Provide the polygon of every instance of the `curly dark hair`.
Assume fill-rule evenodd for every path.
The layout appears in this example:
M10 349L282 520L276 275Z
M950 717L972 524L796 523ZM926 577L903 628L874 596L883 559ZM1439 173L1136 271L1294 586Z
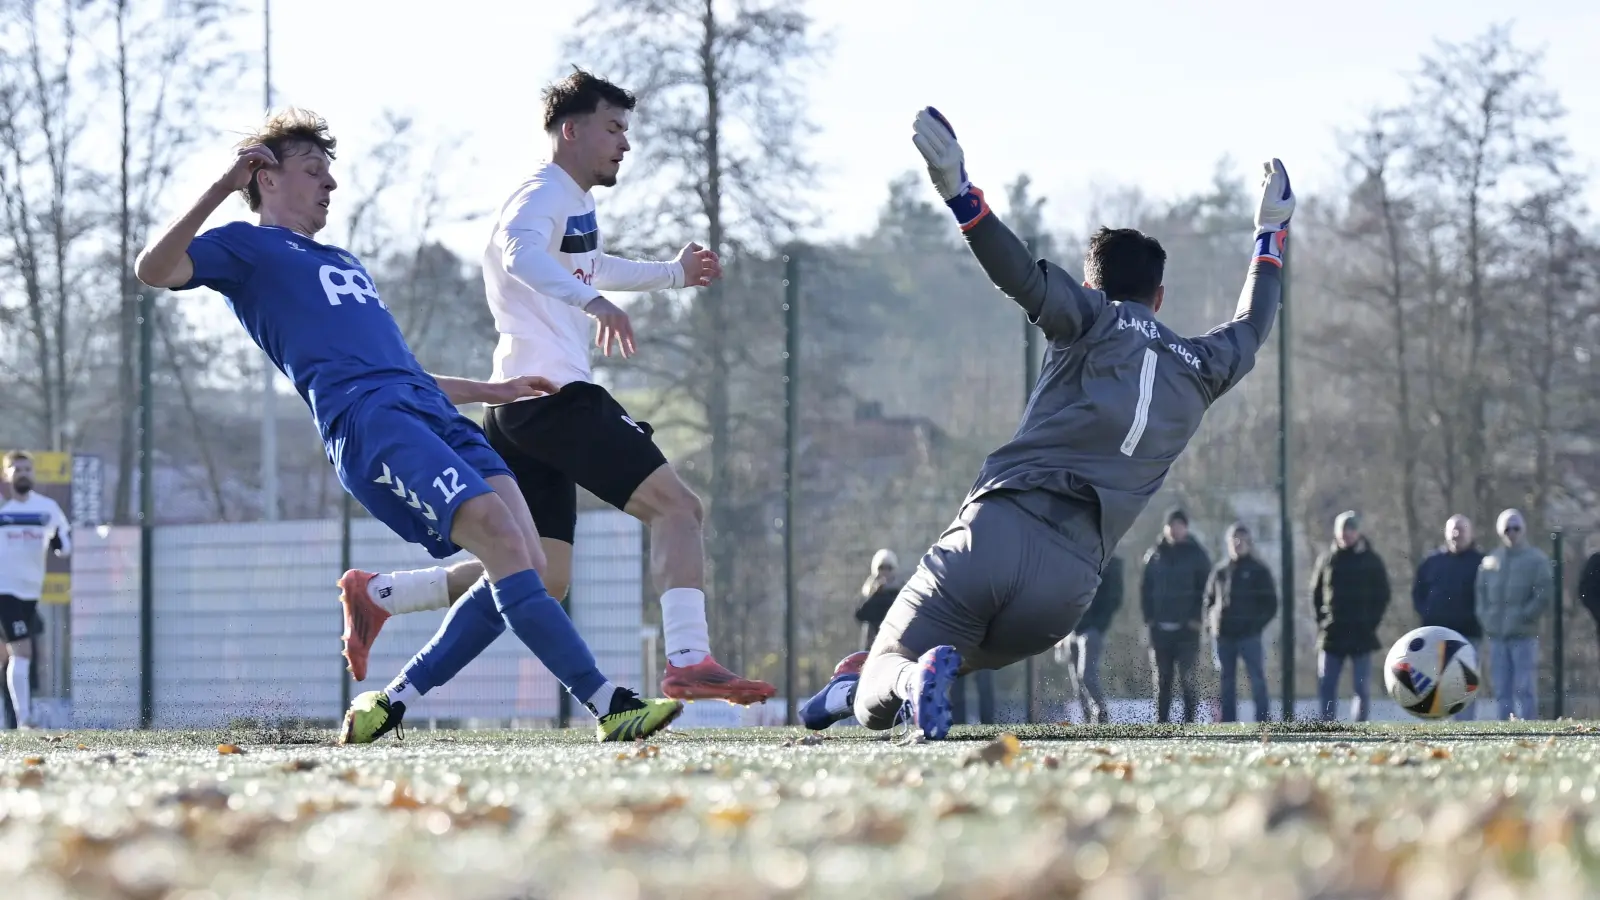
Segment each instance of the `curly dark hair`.
M322 152L330 160L335 158L336 139L331 135L327 122L312 111L291 107L271 115L258 130L244 137L238 144L239 148L262 145L268 148L281 165L288 151L299 145L309 145ZM250 210L258 211L262 194L255 173L241 192Z
M614 107L630 111L634 109L637 101L634 95L619 86L575 66L575 71L565 78L547 85L543 90L544 114L544 128L547 133L555 133L563 122L571 118L594 113L602 102Z

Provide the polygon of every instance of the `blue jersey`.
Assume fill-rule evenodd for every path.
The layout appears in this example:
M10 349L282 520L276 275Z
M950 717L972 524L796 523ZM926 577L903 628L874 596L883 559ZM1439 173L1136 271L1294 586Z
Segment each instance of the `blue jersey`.
M323 244L286 228L234 222L210 230L194 239L188 249L195 275L179 291L205 286L219 292L254 341L291 381L312 412L323 439L330 440L332 423L364 394L381 387L412 384L442 395L435 379L427 374L415 357L361 262L340 248Z

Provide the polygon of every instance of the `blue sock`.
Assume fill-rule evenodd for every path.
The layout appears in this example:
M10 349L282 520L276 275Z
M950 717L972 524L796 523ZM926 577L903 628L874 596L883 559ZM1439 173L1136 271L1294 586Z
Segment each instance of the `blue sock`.
M528 569L503 578L493 586L493 599L505 621L516 635L560 682L581 702L586 702L607 683L590 649L578 633L564 609L549 593L535 569Z
M448 682L467 664L483 652L506 629L506 622L496 607L493 591L487 577L482 577L451 607L436 634L407 664L396 683L406 681L420 695Z

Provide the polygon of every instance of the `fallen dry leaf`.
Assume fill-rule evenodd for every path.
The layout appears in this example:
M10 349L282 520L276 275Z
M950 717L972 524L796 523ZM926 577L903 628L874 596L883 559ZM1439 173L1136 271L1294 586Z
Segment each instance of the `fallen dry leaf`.
M992 766L998 764L1010 766L1020 749L1020 742L1013 733L1001 733L994 741L968 755L963 763L963 767L984 763Z
M1052 755L1046 755L1043 759L1043 764L1047 769L1054 770L1059 769L1060 765L1060 760L1056 757Z
M814 732L803 737L786 741L783 746L787 747L802 746L814 746L819 745L829 739L820 732Z
M937 817L941 819L954 816L976 814L982 809L976 804L969 801L956 800L948 797L942 799L936 809Z
M680 809L686 805L686 800L682 795L672 794L660 800L626 805L619 808L635 818L647 820L652 819L660 815Z
M408 782L390 780L385 782L380 792L380 801L383 805L393 809L401 809L414 810L420 808L425 805L411 794Z
M319 767L320 763L314 760L304 759L298 759L284 762L278 767L281 771L290 772L302 772L314 770Z
M1434 759L1451 759L1453 755L1451 751L1447 748L1441 747L1430 747L1428 754L1429 758Z
M18 787L27 788L39 787L43 784L45 779L42 769L36 768L30 768L25 770L17 777L16 782Z
M219 744L217 748L217 753L225 755L242 755L245 751L237 745L233 744Z
M45 761L43 757L36 756L24 757L23 763L27 766L36 766L43 765L44 761Z
M1134 767L1132 762L1124 760L1109 760L1096 765L1093 771L1107 773L1126 781L1131 781L1133 777Z
M754 814L750 808L735 804L728 804L714 808L707 813L706 817L709 822L720 827L735 829L739 828L747 824Z

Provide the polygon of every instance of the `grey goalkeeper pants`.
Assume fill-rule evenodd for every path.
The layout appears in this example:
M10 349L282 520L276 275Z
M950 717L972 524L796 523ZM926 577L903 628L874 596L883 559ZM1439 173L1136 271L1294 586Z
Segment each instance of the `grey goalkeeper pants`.
M868 728L882 730L893 726L904 700L896 693L906 668L934 646L951 645L962 655L961 672L996 669L1051 649L1072 631L1099 586L1102 550L1097 509L1039 492L990 494L966 505L924 557L893 603L874 642L857 687L854 714Z

